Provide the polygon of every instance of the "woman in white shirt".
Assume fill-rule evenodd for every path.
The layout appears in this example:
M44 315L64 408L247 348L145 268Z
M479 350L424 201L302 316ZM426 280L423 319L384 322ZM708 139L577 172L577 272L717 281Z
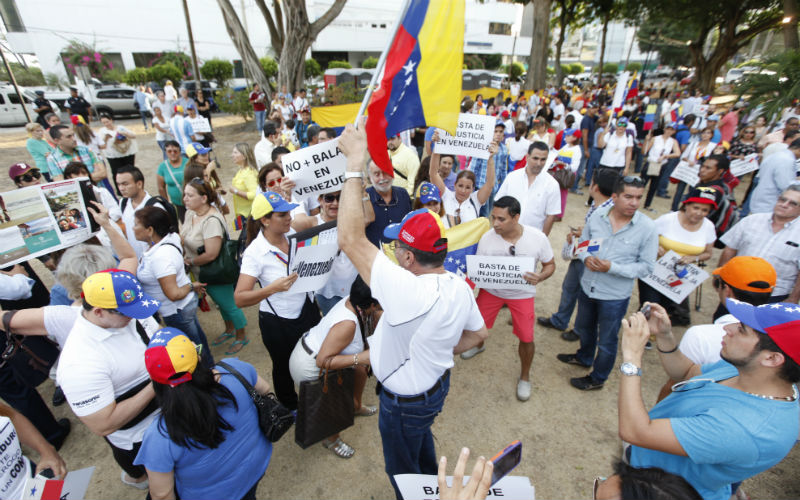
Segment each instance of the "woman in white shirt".
M632 157L633 138L626 133L628 122L627 118L621 117L616 122L616 126L612 132L611 128L612 124L610 122L606 133L599 135L598 147L603 149L603 153L600 159L600 167L616 168L623 175L627 175Z
M137 268L137 275L144 292L160 302L159 312L167 326L176 328L185 333L196 344L202 345L203 353L202 362L211 368L215 365L206 336L201 327L197 318L198 298L196 291L200 292L204 289L201 283L192 283L185 271L184 258L181 239L177 232L178 228L172 226L167 212L160 207L150 206L136 210L133 232L137 240L147 243L151 246L143 254Z
M284 95L278 93L272 103L272 109L280 111L283 121L288 120L292 118L292 111L291 107L286 104Z
M525 161L531 141L525 138L527 131L526 123L517 121L514 125L514 132L515 136L507 138L505 142L509 152L509 165L513 165L513 170L521 168L525 166Z
M369 288L359 275L350 288L349 295L341 299L319 323L303 335L292 351L289 366L292 378L297 385L304 381L313 381L319 378L320 369L326 367L333 370L353 367L355 371L355 380L353 393L355 414L359 416L371 416L377 413L376 406L362 406L362 397L367 378L367 365L358 363L358 358L367 348L367 339L372 333L382 313L379 303L372 296ZM350 458L356 450L340 439L338 433L323 441L323 445L341 458Z
M430 181L439 189L446 214L451 217L453 226L479 218L481 206L487 202L495 184L495 172L494 157L498 148L497 142L489 145L489 157L487 166L486 181L480 189L476 190L476 176L472 171L463 170L457 175L453 192L447 188L439 172L440 155L434 152L431 156L429 171ZM434 136L435 141L438 132Z
M100 120L104 126L97 131L102 144L101 148L110 166L112 179L116 189L116 173L122 167L135 164L135 155L137 151L136 135L131 131L123 126L116 126L110 115L104 114L100 114Z
M263 341L272 361L272 374L276 395L282 404L291 410L297 409L298 399L289 369L289 360L291 353L301 336L320 321L319 311L312 301L310 293L289 291L299 276L296 272L289 274L288 262L289 244L286 234L291 231L292 211L299 205L286 202L278 193L267 191L256 196L251 207L251 219L247 225L248 234L247 247L243 254L239 278L234 293L234 298L239 308L259 304L259 325ZM260 287L255 286L258 281Z
M704 158L714 153L714 148L718 145L711 140L714 132L714 128L704 128L701 133L699 141L691 142L684 151L681 156L681 160L686 162L698 172ZM680 204L686 187L686 183L681 181L676 188L676 192L672 204L671 211L677 211Z
M169 122L163 115L160 107L156 106L153 109L152 126L156 132L155 139L162 151L163 160L167 161L166 150L166 142L173 139L171 132L170 134Z
M652 129L647 135L643 149L643 154L647 155L647 164L645 168L645 183L650 182L644 205L645 210L654 211L650 207L658 186L662 166L670 159L677 158L680 156L680 148L677 142L674 138L675 130L675 124L669 123L664 128L663 132L656 130L655 135Z

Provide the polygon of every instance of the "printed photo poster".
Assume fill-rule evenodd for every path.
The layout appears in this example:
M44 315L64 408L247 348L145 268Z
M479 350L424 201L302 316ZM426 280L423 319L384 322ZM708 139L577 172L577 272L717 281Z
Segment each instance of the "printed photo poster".
M492 141L497 117L467 113L460 113L455 137L442 129L438 129L440 139L435 145L435 153L461 155L483 159L488 159L490 155L488 149Z
M346 158L338 147L338 137L336 139L291 152L282 157L282 165L287 177L291 178L296 185L293 191L293 198L302 199L316 197L322 194L338 191L342 189L346 167Z
M92 227L86 207L87 200L86 189L78 178L18 189L0 194L0 266L8 266L83 242L91 237L96 229Z
M316 291L324 287L330 277L335 262L340 253L338 245L336 221L332 221L288 236L290 248L288 270L289 274L297 272L299 276L289 291L293 293L298 292L311 292Z
M535 291L535 287L523 279L524 272L535 272L535 257L467 255L467 276L477 287L492 289L510 289L523 290L531 292Z
M642 280L678 305L688 297L690 293L703 283L710 275L701 268L692 264L682 265L678 263L680 256L672 250L662 256L655 264L653 272Z

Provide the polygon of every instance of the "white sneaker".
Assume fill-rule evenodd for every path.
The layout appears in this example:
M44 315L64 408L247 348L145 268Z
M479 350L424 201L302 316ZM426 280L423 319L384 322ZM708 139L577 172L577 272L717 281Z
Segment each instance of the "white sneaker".
M526 401L530 398L531 390L531 384L529 381L525 381L520 379L517 386L517 396L518 400L522 401Z
M485 350L485 346L476 347L478 346L471 348L464 352L460 354L460 357L465 360L471 359L471 358L484 351Z
M121 481L125 484L141 490L145 490L149 488L149 483L148 478L141 482L136 482L130 479L123 469L121 472Z

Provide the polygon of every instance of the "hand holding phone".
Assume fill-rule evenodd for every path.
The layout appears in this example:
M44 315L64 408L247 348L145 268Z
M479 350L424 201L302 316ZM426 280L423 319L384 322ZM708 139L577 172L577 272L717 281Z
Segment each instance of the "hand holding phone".
M521 462L521 443L519 440L515 440L504 449L496 454L491 460L494 465L491 484L494 484L514 469Z

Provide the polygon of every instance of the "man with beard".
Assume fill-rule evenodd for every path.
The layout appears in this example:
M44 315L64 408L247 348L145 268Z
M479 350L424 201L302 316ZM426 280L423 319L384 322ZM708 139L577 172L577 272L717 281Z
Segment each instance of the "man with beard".
M412 207L410 197L406 189L392 185L393 179L370 160L368 164L368 170L371 186L367 188L363 201L369 200L371 202L375 217L374 221L366 227L366 235L369 241L380 248L382 242L388 243L393 240L383 237L384 230L388 225L401 222L406 214L410 212Z

